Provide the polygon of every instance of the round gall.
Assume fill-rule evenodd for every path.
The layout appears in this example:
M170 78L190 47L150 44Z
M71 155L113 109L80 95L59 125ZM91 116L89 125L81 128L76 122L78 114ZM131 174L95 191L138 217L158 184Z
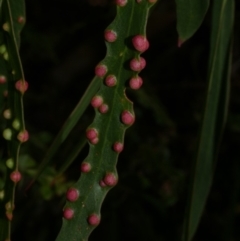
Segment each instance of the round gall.
M89 225L96 226L100 223L100 217L96 214L92 214L88 217L88 221Z
M28 88L28 84L27 81L19 80L15 83L15 88L23 94Z
M106 75L107 71L107 66L102 64L100 64L95 67L95 72L96 76L100 77L104 77Z
M95 108L97 108L101 106L103 102L103 98L100 96L94 96L91 101L91 105Z
M68 201L72 202L76 201L79 197L79 191L75 188L69 188L66 194L66 197Z
M63 217L68 220L72 219L74 215L74 213L73 209L69 208L65 208L63 212Z
M135 49L140 52L142 53L146 51L149 47L149 43L145 36L141 35L137 35L132 38L132 43Z
M130 79L129 84L130 88L136 90L140 88L142 86L143 82L142 78L138 76L136 77L134 77Z
M21 131L17 136L17 139L22 143L27 141L29 139L29 135L27 130L25 130Z
M112 87L116 85L117 81L116 77L113 75L108 75L105 80L105 83L108 87Z
M123 111L121 114L121 120L123 124L128 125L132 125L134 123L135 119L135 117L131 112L127 111Z
M98 109L100 113L104 114L107 113L109 108L107 104L102 104Z
M116 176L112 173L107 173L104 178L103 181L107 186L115 186L117 184L117 180Z
M116 4L117 5L122 7L126 5L127 4L127 0L115 0Z
M106 30L104 33L105 40L108 42L115 42L117 38L117 35L115 31L111 30Z
M13 171L10 175L10 179L15 183L19 182L21 179L21 173L18 171Z
M5 76L1 75L0 78L0 84L2 84L6 83L7 80Z
M134 71L138 72L145 68L146 64L146 62L144 58L142 57L138 58L140 59L136 58L132 59L130 62L130 69Z
M98 137L98 133L96 129L92 128L88 129L86 132L86 136L88 140L90 140L94 139Z
M124 147L123 143L119 142L115 142L113 145L113 150L118 153L122 152L122 151Z
M80 168L81 172L86 173L90 171L91 170L91 166L90 163L84 162L82 163Z

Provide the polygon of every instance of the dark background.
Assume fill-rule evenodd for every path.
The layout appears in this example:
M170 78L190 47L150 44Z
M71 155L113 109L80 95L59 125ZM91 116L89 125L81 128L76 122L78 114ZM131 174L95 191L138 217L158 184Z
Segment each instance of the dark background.
M119 184L109 192L102 208L102 221L92 234L89 240L119 241L146 240L176 241L180 239L185 207L190 169L196 149L196 144L204 103L207 84L207 68L209 49L209 39L211 28L211 10L207 15L204 22L195 35L180 48L177 47L175 4L173 0L161 0L154 8L150 16L147 28L147 35L150 42L150 48L144 55L148 66L141 72L144 82L142 89L134 92L127 89L128 96L134 103L136 122L126 133L125 148L118 162ZM93 119L93 110L89 107L73 132L55 156L52 164L32 187L26 191L26 186L32 178L52 141L84 92L94 75L94 67L107 54L102 33L115 17L115 8L112 0L26 0L26 24L21 36L21 55L26 78L29 83L29 89L24 98L26 126L30 133L30 141L22 146L21 167L25 178L18 187L12 240L39 241L53 241L61 226L62 208L64 204L66 188L79 177L79 165L89 151L87 145L64 174L56 179L54 177L64 158ZM240 240L240 191L240 113L240 25L240 3L236 1L233 60L231 79L231 93L227 125L224 133L212 189L196 236L194 241L231 241Z

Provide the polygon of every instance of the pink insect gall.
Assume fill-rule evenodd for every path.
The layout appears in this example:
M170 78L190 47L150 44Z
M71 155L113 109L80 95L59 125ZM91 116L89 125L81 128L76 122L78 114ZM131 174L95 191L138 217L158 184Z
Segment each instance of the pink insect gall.
M130 79L129 84L130 88L135 90L139 89L142 85L143 81L141 77L137 76L138 77L134 77Z
M27 81L19 80L15 83L15 88L23 94L28 88L28 82Z
M72 202L76 201L79 197L79 191L75 188L69 188L66 194L66 197L68 201Z
M135 49L142 53L142 52L146 51L149 47L149 43L145 36L141 35L137 35L132 38L132 43Z
M127 111L123 111L121 114L121 120L123 124L128 125L132 125L134 123L135 119L135 117L131 112Z
M108 87L112 87L116 85L117 81L116 77L113 75L108 75L105 80L105 83Z
M124 6L127 4L127 0L115 0L116 5L123 7Z
M130 66L131 70L139 72L140 71L145 68L146 64L146 62L144 58L142 57L138 58L140 59L136 58L132 59L130 62Z
M84 162L82 164L81 162L81 167L80 168L81 172L86 173L90 171L91 170L91 166L90 163Z
M104 178L103 181L107 186L115 186L117 183L117 177L112 173L107 173Z
M74 215L74 210L70 208L65 208L63 211L63 217L68 220L72 219Z
M119 142L115 142L113 145L113 150L118 153L122 152L122 151L124 147L123 143Z
M98 109L100 113L105 114L103 113L107 113L109 108L107 104L102 104Z
M91 214L90 216L89 214L88 221L89 225L96 226L100 223L100 217L96 214Z
M107 71L107 66L102 64L100 64L95 67L95 72L96 76L100 77L104 77L106 75Z
M103 98L100 96L94 96L91 101L91 105L95 108L97 108L101 106L103 102Z
M25 130L21 131L17 136L17 139L22 143L27 141L29 138L29 134L27 130Z
M19 16L17 20L18 22L18 23L22 24L25 23L25 18L23 16Z
M94 139L98 137L98 133L96 129L92 128L88 129L87 128L86 135L87 139L90 140Z
M0 84L2 84L6 83L7 80L5 76L1 75L0 78Z
M13 171L10 175L10 179L15 183L19 182L21 179L21 173L18 171Z
M111 30L106 30L104 33L105 40L109 42L115 42L117 38L117 35L115 31Z

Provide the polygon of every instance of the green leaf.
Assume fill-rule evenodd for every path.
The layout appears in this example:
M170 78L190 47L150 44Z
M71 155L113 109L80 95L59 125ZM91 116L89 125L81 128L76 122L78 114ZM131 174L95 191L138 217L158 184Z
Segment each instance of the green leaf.
M229 91L230 72L231 60L231 36L233 27L234 5L234 0L215 0L213 4L212 25L209 76L209 80L207 98L198 149L197 157L194 164L193 173L191 181L189 200L186 210L185 224L183 232L183 241L191 241L199 223L211 185L219 147L221 136L226 120Z
M177 29L179 37L179 46L193 35L198 29L203 21L204 18L209 6L209 0L175 0L176 1L177 19Z
M24 1L22 0L17 1L13 0L0 1L1 12L0 19L0 23L2 27L0 31L0 46L1 50L0 63L0 75L6 78L6 88L8 91L6 107L10 110L11 114L9 118L6 118L6 124L8 133L11 133L10 138L6 138L7 146L7 155L0 161L4 163L4 166L7 159L12 159L13 164L12 164L6 168L6 179L4 185L4 189L0 190L3 194L0 201L0 241L10 240L11 226L11 216L13 212L16 184L9 178L11 173L14 171L18 171L18 164L19 152L21 143L17 138L18 132L25 130L23 111L23 99L22 101L23 94L15 88L15 83L20 80L23 84L25 82L19 53L20 37L20 32L24 24Z
M113 149L113 145L117 142L123 145L125 131L131 125L134 120L134 116L132 103L125 95L126 83L133 77L138 76L138 71L134 72L129 66L131 60L135 58L139 60L140 52L133 47L132 38L138 35L146 36L146 26L149 10L152 4L147 1L127 1L125 6L117 6L117 15L115 19L106 29L116 37L114 41L110 41L106 43L107 47L107 54L105 59L101 61L101 65L105 66L106 74L97 78L101 85L100 89L97 94L98 98L102 99L100 106L95 108L95 117L93 122L89 128L98 136L94 139L89 139L90 146L88 155L84 161L92 168L87 172L82 172L79 180L72 186L79 191L79 198L73 202L68 200L63 210L74 210L74 215L69 221L67 218L63 220L62 228L56 240L60 241L77 240L82 241L87 240L90 234L98 223L92 225L89 221L89 217L94 214L95 220L100 219L100 211L102 203L107 193L116 183L118 178L116 168L119 152ZM110 87L105 81L113 76L116 81L116 85ZM131 118L129 123L123 122L121 117L125 112ZM108 108L107 112L102 112L100 107L107 104ZM106 182L106 177L109 177Z
M53 158L57 151L58 152L61 145L66 139L69 135L72 130L77 123L88 106L93 96L98 90L101 84L99 80L95 77L91 82L84 94L77 105L72 112L55 138L53 142L40 165L39 164L38 170L34 178L29 185L27 189L35 182L47 166L48 166L52 163L54 159ZM81 151L81 148L85 145L83 144L82 143L76 152L76 146L73 151L75 154L70 157L60 169L62 170L69 165L75 155Z
M66 160L62 163L61 164L59 168L58 167L57 176L58 176L65 172L67 169L69 167L79 154L83 148L86 144L87 142L85 136L83 136L79 137L80 140L75 143L73 147L72 147L70 152L67 153L65 158L62 159Z

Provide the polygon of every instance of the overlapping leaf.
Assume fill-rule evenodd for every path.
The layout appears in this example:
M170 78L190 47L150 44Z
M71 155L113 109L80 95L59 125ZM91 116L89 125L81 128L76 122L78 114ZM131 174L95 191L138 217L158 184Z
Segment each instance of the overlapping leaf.
M1 159L5 166L6 159L11 160L12 164L7 166L4 185L1 189L2 196L0 202L0 241L10 240L11 226L11 217L13 213L15 190L16 184L11 181L9 177L11 172L18 169L18 160L20 145L20 143L17 139L17 135L20 131L25 129L23 111L22 94L14 88L17 80L24 80L24 78L19 54L20 32L24 24L24 1L5 0L0 2L0 6L1 16L0 20L2 28L0 32L0 46L1 50L0 63L0 75L6 79L6 83L0 89L8 91L6 105L4 102L4 107L10 111L10 115L6 122L6 127L12 134L12 136L6 140L8 149L5 156ZM15 120L16 125L12 125Z
M183 241L191 241L199 223L210 188L213 176L215 163L217 156L221 135L226 119L226 113L228 101L229 81L229 77L231 58L230 43L233 25L234 7L234 0L215 0L213 4L212 25L210 62L209 67L209 78L207 98L199 143L197 156L194 165L189 198L189 202L187 208L186 217L183 235Z
M179 45L180 45L188 39L197 31L203 21L209 6L209 0L176 0L177 18L177 29L179 37Z

